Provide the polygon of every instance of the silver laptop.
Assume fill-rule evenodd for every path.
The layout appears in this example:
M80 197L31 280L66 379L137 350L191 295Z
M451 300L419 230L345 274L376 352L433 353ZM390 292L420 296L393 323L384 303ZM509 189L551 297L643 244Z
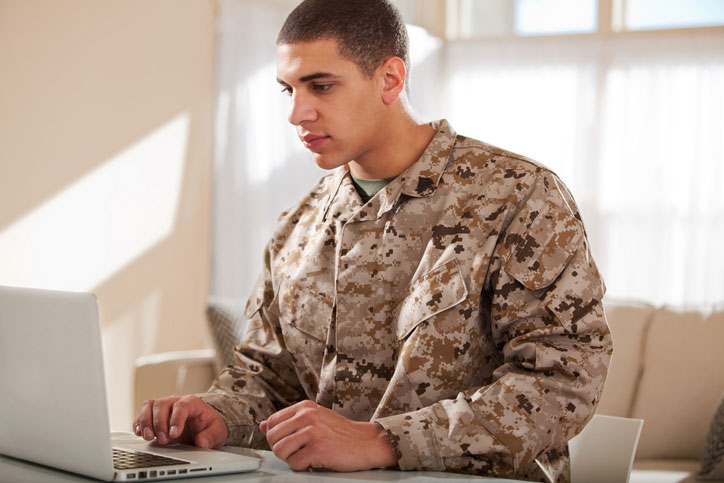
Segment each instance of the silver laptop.
M259 458L183 445L163 446L134 437L112 441L109 427L97 300L93 294L60 292L0 286L0 454L22 459L107 481L133 481L196 476L256 470L260 465Z

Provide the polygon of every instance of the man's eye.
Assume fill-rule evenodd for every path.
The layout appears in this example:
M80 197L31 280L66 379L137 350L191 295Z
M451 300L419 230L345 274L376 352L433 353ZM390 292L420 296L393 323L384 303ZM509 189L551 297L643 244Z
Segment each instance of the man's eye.
M292 92L292 88L288 86L284 86L281 91L283 93L289 96L291 96Z
M313 84L312 88L314 91L321 92L325 92L331 89L333 85L334 84Z

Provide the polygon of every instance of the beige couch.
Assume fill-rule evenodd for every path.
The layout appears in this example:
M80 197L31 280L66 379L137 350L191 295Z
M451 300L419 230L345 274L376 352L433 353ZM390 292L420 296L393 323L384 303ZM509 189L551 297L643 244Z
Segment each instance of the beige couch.
M644 423L634 465L633 481L694 481L711 420L724 392L724 310L714 311L676 310L635 303L614 303L606 303L606 311L614 342L614 355L603 395L597 413L643 419Z
M711 420L724 390L724 310L706 313L702 311L677 311L638 303L606 302L606 310L614 341L614 355L598 413L615 416L644 419L631 481L635 483L693 481ZM174 393L181 394L203 392L209 385L217 368L213 350L162 354L142 358L137 361L135 388L136 408L144 399Z

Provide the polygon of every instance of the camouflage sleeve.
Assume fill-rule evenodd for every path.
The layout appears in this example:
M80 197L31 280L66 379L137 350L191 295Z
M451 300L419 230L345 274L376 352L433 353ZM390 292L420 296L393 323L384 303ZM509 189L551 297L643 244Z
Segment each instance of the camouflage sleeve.
M497 476L538 477L541 468L550 467L562 455L567 462L567 441L579 432L592 415L601 393L612 351L612 343L601 303L605 288L591 256L582 223L572 198L560 181L548 171L539 177L530 195L520 207L500 239L484 282L480 300L480 318L489 327L501 357L490 385L465 390L452 399L443 400L419 410L377 420L388 432L396 448L401 469L445 470Z
M264 267L248 301L245 312L248 322L243 342L235 348L235 365L224 368L207 393L197 395L221 414L229 432L226 444L263 449L269 449L265 436L258 428L259 423L278 410L305 398L302 388L294 370L290 355L284 345L278 320L268 309L274 295L270 272L269 249L268 245L264 257Z

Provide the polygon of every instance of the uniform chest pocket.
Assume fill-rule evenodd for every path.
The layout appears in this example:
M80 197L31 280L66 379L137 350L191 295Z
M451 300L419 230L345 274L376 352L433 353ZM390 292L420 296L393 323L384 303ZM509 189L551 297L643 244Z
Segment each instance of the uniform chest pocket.
M504 270L527 288L534 291L548 287L555 281L569 262L585 237L581 222L568 211L548 203L541 211L536 218L506 264Z
M323 342L326 341L328 331L331 321L333 306L332 301L309 289L292 282L283 281L279 288L276 298L271 305L270 310L280 317L280 322L283 326L287 324L302 332Z
M452 259L434 268L412 284L407 294L396 307L394 313L394 319L396 323L396 335L399 340L405 339L422 322L461 303L467 298L468 292L465 282L456 259Z

